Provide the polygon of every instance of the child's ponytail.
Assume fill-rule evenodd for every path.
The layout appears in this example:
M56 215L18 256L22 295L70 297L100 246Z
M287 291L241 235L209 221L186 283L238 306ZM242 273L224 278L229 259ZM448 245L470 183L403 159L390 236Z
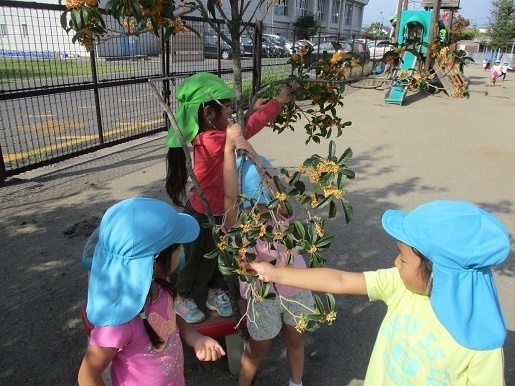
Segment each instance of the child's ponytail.
M187 182L188 176L186 165L186 158L183 148L169 148L167 156L167 172L165 186L166 190L174 205L180 207L185 207L181 200L185 195L185 190Z
M168 247L155 256L155 262L162 267L160 268L165 272L170 272L172 263L171 258L172 254L180 247L180 244L173 244ZM158 350L165 342L163 340L155 331L151 326L146 317L147 316L143 316L143 321L144 327L153 347ZM169 293L174 299L177 295L176 290L168 280L163 279L159 278L155 278L154 282ZM140 315L144 315L144 310L142 310Z

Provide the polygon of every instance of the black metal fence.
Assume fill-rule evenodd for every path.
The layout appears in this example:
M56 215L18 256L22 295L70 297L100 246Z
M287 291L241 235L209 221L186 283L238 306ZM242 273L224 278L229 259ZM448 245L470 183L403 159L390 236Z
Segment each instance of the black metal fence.
M16 1L0 0L0 187L7 178L39 167L168 129L167 119L148 83L149 78L159 78L158 88L174 111L175 89L182 79L192 74L203 71L213 72L231 84L233 70L230 51L201 18L183 18L201 34L201 38L192 33L176 36L165 44L153 35L123 36L110 39L97 46L93 52L88 52L79 45L71 43L71 39L61 27L60 16L65 6ZM249 100L255 87L270 80L287 77L289 69L287 63L289 55L269 51L264 42L257 56L244 49L243 39L241 48L245 55L242 60L245 97ZM262 33L271 33L293 38L296 32L258 25L248 25L249 36L254 40ZM123 30L115 20L106 16L106 21L112 29Z

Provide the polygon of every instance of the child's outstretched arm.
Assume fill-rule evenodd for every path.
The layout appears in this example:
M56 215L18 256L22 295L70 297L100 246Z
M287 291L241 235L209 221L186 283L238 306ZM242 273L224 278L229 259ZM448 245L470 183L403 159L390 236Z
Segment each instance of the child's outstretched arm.
M350 272L327 268L307 268L303 269L287 267L277 267L267 262L260 262L254 261L247 264L246 268L250 268L258 275L260 280L319 292L326 292L336 294L367 295L367 291L365 277L362 272Z
M194 349L197 357L200 361L215 361L226 354L225 352L218 342L212 338L201 334L196 331L193 326L184 321L181 317L177 317L176 319L181 339L185 343Z
M236 149L240 149L248 151L255 158L261 160L253 148L243 136L241 127L236 124L232 124L227 128L226 135L226 141L224 151L224 165L223 170L224 192L224 208L225 212L224 225L227 229L231 228L235 223L238 212L238 208L236 206L236 200L239 193L239 179L236 164Z
M104 382L102 378L102 374L119 350L116 348L111 348L89 345L78 374L78 384L81 386L97 385L104 386Z

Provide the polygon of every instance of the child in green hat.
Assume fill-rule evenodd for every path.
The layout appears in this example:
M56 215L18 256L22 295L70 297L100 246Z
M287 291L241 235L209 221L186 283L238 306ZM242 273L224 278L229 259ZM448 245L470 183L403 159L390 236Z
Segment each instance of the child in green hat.
M224 212L223 164L226 130L230 123L229 116L231 112L230 104L235 95L233 89L229 88L223 80L211 73L198 73L184 80L178 87L176 97L180 104L175 116L178 125L187 143L193 144L194 173L205 195L217 223L221 223ZM205 287L208 287L207 308L216 311L222 316L232 316L232 311L228 297L222 289L224 282L223 275L219 272L216 259L206 259L202 256L214 249L215 245L210 229L201 226L199 237L194 241L184 245L186 262L179 273L177 283L178 298L175 307L177 313L188 323L201 322L206 316L197 306L193 298L201 295ZM190 199L183 205L183 199L188 178L185 155L175 131L171 127L167 140L168 147L166 189L175 206L184 207L184 212L193 216L200 224L209 222L198 191L192 186ZM291 101L294 97L290 87L284 86L279 95L267 102L263 98L256 103L257 109L249 118L245 132L245 138L249 139L280 114L283 104Z

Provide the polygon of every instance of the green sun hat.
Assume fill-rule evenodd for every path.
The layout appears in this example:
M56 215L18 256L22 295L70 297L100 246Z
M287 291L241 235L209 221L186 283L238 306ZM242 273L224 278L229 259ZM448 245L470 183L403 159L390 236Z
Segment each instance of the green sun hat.
M216 75L209 73L197 73L184 80L177 89L176 97L180 104L178 109L174 115L176 121L185 139L186 143L190 143L195 137L199 131L198 110L201 104L213 100L213 97L220 101L226 99L232 99L236 96L234 90L228 87L226 83ZM177 148L181 147L180 140L172 126L170 127L167 138L166 145L171 148Z
M397 15L395 14L394 14L390 16L389 21L393 21L397 19Z

